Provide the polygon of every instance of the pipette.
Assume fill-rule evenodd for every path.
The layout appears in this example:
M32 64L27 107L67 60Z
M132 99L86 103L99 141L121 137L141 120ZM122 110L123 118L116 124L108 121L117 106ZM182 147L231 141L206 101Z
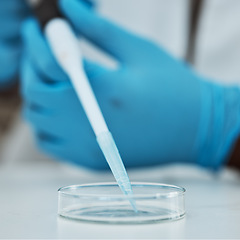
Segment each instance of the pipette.
M101 111L87 77L84 70L82 60L82 56L78 40L74 33L70 24L63 18L58 10L57 0L29 0L30 6L32 6L44 32L53 54L58 63L69 77L86 114L96 136L99 145L119 186L123 193L127 195L130 202L135 212L137 212L136 204L131 197L132 193L132 189L130 181L116 145L114 140L108 128Z

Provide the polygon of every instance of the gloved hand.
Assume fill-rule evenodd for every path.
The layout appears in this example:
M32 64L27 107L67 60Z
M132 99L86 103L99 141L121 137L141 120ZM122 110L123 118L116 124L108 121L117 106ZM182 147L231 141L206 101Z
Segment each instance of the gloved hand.
M22 21L28 13L28 9L24 0L2 0L0 6L0 89L5 88L11 85L16 79L19 68L20 57L21 51L22 45L21 47L20 33L21 25Z
M155 44L132 34L102 18L87 8L78 0L60 0L60 6L62 11L72 23L79 34L119 61L119 67L115 70L109 69L96 63L85 60L85 69L111 132L116 141L125 165L131 167L177 162L197 163L203 166L215 169L221 166L225 160L239 132L240 122L240 94L238 88L229 88L210 83L204 80L195 73L184 63L172 57L166 52ZM106 162L96 142L95 137L72 86L69 80L55 61L47 44L39 29L38 24L33 20L29 20L24 25L23 32L26 49L26 56L22 68L22 94L25 101L24 113L26 118L32 125L40 148L58 158L67 160L83 166L99 169L107 168Z

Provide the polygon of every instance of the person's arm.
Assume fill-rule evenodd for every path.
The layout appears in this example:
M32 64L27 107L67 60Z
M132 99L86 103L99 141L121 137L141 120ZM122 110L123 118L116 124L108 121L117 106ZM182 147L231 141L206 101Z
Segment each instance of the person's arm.
M85 59L85 69L104 115L111 130L127 167L135 167L178 162L193 163L210 169L217 170L226 163L233 145L239 135L240 129L240 91L238 87L226 87L212 83L200 76L184 63L174 58L160 47L150 41L137 36L113 24L90 10L79 0L61 0L60 5L62 12L71 22L78 33L92 43L116 59L119 63L118 69L109 69ZM107 165L95 141L94 136L81 106L68 79L56 62L36 22L31 19L24 24L23 33L26 52L22 68L22 94L25 103L24 112L26 118L33 127L38 145L45 151L58 158L67 160L88 167L100 169L105 169Z

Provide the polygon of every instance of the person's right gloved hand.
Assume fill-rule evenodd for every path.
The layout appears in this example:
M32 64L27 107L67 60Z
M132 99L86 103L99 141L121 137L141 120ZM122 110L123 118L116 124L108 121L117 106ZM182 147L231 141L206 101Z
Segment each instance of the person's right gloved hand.
M85 61L85 69L111 132L116 141L125 164L128 167L135 167L177 162L196 163L212 169L218 169L224 163L240 131L240 93L238 87L225 87L207 82L182 62L174 58L154 43L128 32L97 15L86 7L80 0L60 0L60 6L62 11L71 22L79 34L119 61L119 67L114 70L105 68L101 65ZM24 24L23 33L26 50L25 58L22 69L22 93L25 103L24 110L25 116L34 129L38 144L42 150L58 158L73 162L80 165L99 169L106 168L107 164L97 144L93 133L70 81L57 64L35 20L29 20Z
M4 88L10 87L16 80L19 70L20 57L22 49L22 45L20 36L21 24L23 20L28 14L29 10L24 0L1 0L0 5L0 90Z

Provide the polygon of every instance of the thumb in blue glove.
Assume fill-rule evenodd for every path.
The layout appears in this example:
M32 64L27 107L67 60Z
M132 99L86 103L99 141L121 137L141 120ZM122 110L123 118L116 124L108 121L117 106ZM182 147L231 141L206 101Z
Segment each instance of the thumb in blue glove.
M105 68L98 64L85 61L85 69L106 120L119 148L126 166L133 167L178 162L196 163L214 169L219 168L227 158L229 152L239 132L239 110L240 98L239 89L234 87L229 88L209 83L196 74L184 63L175 59L154 43L134 35L105 20L84 6L81 1L75 0L68 1L62 0L60 6L63 12L82 36L119 61L119 67L115 70ZM100 169L108 167L96 143L95 138L81 106L71 85L66 76L55 61L48 46L35 21L31 20L25 23L23 31L24 39L27 50L26 57L22 69L22 92L25 103L25 116L32 125L39 145L43 150L58 158L63 159L85 166Z

